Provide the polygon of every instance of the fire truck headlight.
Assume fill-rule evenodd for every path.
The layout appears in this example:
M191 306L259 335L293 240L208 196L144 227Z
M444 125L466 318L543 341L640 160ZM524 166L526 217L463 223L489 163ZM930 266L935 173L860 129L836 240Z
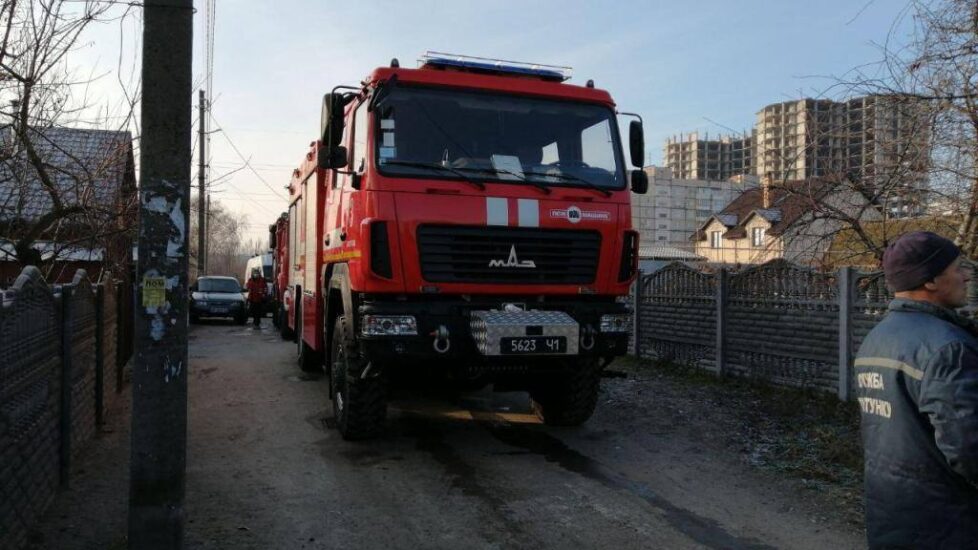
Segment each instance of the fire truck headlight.
M607 314L601 316L600 323L600 330L602 333L621 332L628 332L630 329L630 316L626 314Z
M361 330L362 335L367 336L397 336L418 335L415 316L364 315Z

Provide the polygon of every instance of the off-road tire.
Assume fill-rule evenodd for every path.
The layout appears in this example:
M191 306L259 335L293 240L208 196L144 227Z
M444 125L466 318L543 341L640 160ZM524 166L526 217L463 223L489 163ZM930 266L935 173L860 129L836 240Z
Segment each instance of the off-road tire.
M365 378L357 375L362 371L355 350L351 327L349 327L345 316L339 316L335 321L331 351L331 376L332 400L335 423L343 438L347 440L361 440L375 437L382 431L386 419L387 407L386 385L381 373L371 373Z
M297 362L300 368L304 372L323 372L323 366L320 353L317 352L304 341L302 337L303 331L301 314L300 313L297 325L299 329L296 333L297 349Z
M597 359L582 359L574 361L564 372L552 376L547 380L536 385L530 392L535 413L545 424L553 426L578 426L587 421L593 413L597 402L600 382L600 367Z

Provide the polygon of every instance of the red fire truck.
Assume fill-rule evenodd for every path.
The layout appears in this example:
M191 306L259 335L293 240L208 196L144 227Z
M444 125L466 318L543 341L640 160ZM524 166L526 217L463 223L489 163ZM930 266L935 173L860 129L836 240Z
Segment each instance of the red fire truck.
M626 350L629 316L624 298L637 272L638 233L631 228L630 192L645 193L648 182L643 170L628 170L619 134L618 113L610 95L588 81L586 86L568 85L569 69L428 52L416 69L401 68L395 59L390 67L376 68L359 86L338 86L324 96L319 140L315 140L291 178L287 244L291 267L285 298L288 326L297 332L298 363L306 370L327 370L337 428L347 440L375 436L385 423L387 389L406 382L448 380L464 388L493 383L496 390L528 390L544 423L574 426L588 420L595 407L601 370ZM629 155L632 166L641 167L644 147L641 118L630 114Z
M269 226L270 249L272 253L273 263L272 285L273 319L274 326L278 328L283 339L290 340L296 335L287 320L291 305L291 299L289 288L289 275L292 270L288 255L289 249L289 218L288 213L283 213L275 222ZM290 297L288 302L285 297Z

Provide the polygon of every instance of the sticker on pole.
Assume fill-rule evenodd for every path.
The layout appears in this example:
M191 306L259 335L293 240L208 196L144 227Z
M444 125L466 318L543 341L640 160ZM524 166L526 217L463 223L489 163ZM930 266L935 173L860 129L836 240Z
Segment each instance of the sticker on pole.
M143 280L142 306L146 308L151 307L162 307L166 304L165 289L165 277L154 277L146 276Z

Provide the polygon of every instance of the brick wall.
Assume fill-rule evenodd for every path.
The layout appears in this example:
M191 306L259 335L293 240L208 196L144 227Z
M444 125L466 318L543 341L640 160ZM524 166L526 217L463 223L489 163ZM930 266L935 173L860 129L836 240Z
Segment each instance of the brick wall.
M0 293L0 548L21 548L25 543L29 528L52 500L60 487L68 483L71 459L83 451L97 428L98 404L117 391L116 383L105 384L100 395L96 391L100 369L116 371L119 327L118 314L104 315L104 301L96 297L106 289L92 285L83 271L77 273L72 283L51 289L36 268L25 268L10 291Z

